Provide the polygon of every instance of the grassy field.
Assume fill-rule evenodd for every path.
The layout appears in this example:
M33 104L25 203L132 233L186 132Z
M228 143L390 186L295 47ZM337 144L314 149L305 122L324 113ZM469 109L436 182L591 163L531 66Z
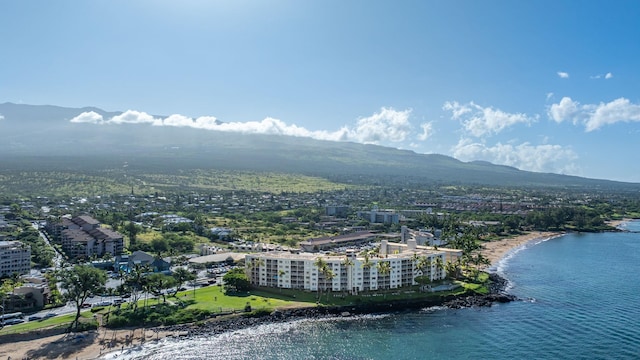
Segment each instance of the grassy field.
M156 191L194 191L207 191L243 190L277 194L284 192L303 193L348 189L355 186L332 182L324 178L303 175L266 172L219 170L211 169L182 171L178 173L141 173L119 169L109 169L87 173L68 171L9 171L3 172L0 168L0 194L26 196L50 196L54 197L89 196L119 194L128 194L133 189L136 194L150 194Z
M8 326L0 330L0 335L19 333L23 333L35 330L63 326L68 326L75 319L75 313L70 314L66 314L38 321L31 321L16 325ZM82 312L80 322L93 320L93 313L89 311Z
M261 288L254 289L246 293L234 294L225 294L221 286L211 286L178 292L175 296L167 296L165 301L169 304L184 304L186 310L192 309L207 310L213 314L244 311L246 306L250 304L252 311L271 311L279 308L312 307L320 304L326 306L347 306L380 303L389 301L404 300L424 300L437 299L443 296L452 295L459 295L467 291L486 293L486 287L482 284L455 282L461 286L453 290L434 293L419 291L418 287L402 289L394 289L356 295L329 292L320 294L313 292L285 289ZM68 326L73 320L75 314L68 314L41 321L35 321L6 327L0 331L0 335L25 332L58 326ZM84 322L93 320L95 313L99 317L108 313L114 307L106 307L83 311L81 315ZM138 308L151 308L163 302L162 298L150 298L138 300ZM478 280L485 281L488 275L483 273ZM122 307L123 311L132 305L124 303Z

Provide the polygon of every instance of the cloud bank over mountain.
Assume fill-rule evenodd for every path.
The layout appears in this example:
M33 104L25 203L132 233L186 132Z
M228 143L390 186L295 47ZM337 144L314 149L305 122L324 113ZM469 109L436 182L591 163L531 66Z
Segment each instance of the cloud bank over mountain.
M236 122L223 122L212 116L193 118L178 114L174 114L165 118L155 117L147 113L133 110L128 110L119 115L106 119L101 115L93 111L83 112L69 121L73 123L85 123L102 125L145 124L156 126L162 126L189 127L198 129L253 134L260 134L283 135L301 137L308 137L320 140L339 141L350 141L369 144L400 143L413 136L421 140L426 140L431 134L431 124L425 123L420 125L421 133L416 133L414 127L410 121L411 110L398 110L382 107L379 112L367 117L359 118L353 126L344 126L335 131L321 130L311 130L273 118L268 117L260 121Z
M437 130L437 122L427 121L417 125L412 124L412 109L398 110L388 107L383 107L377 112L369 116L358 118L352 125L344 125L336 130L312 130L274 118L268 117L260 121L234 122L223 122L213 116L205 116L193 118L178 114L163 117L153 116L145 112L129 110L108 119L93 111L83 112L69 121L73 123L83 123L107 126L133 124L141 124L160 127L187 127L196 129L249 134L263 134L302 137L331 141L346 141L414 149L419 152L429 148L429 141ZM576 166L571 162L578 157L573 151L560 145L544 144L537 145L525 142L491 140L496 136L518 126L530 126L538 121L539 116L520 113L511 113L489 106L482 106L473 102L461 103L454 101L446 101L441 108L451 114L450 119L458 122L462 135L456 145L450 149L450 155L464 161L484 160L499 164L512 166L526 170L571 173L576 172Z
M163 117L153 116L145 112L130 110L108 118L94 111L83 112L69 121L73 123L83 123L107 126L133 124L141 124L160 127L187 127L196 129L249 134L263 134L302 137L331 141L346 141L414 149L419 152L429 152L430 140L443 124L436 121L428 121L417 124L412 123L412 109L399 110L389 107L383 107L372 115L355 119L354 123L345 125L336 130L313 130L269 116L260 121L234 122L223 122L213 116L204 116L193 118L178 114ZM540 115L506 111L490 106L485 106L472 102L445 101L441 110L449 114L449 120L458 126L459 139L449 150L449 154L463 161L483 160L498 164L512 166L528 171L580 174L580 168L577 164L578 154L571 146L547 143L547 138L541 143L536 144L528 140L519 140L518 136L509 137L513 129L531 128L540 123ZM622 122L640 122L640 106L625 98L618 98L607 103L582 104L565 95L559 102L551 104L546 111L551 124L571 123L577 126L582 126L589 132ZM613 77L608 72L603 78ZM547 100L554 96L547 93Z

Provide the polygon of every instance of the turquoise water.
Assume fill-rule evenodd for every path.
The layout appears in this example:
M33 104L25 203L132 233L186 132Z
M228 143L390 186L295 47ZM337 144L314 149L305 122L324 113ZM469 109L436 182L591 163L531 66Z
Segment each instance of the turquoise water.
M155 359L474 359L640 359L640 233L603 233L599 234L571 234L518 249L495 269L512 282L508 291L525 300L490 307L455 310L447 309L427 309L420 311L345 319L304 320L283 324L266 325L221 335L154 344L130 354L120 354L117 358ZM640 230L640 222L627 224L628 230Z

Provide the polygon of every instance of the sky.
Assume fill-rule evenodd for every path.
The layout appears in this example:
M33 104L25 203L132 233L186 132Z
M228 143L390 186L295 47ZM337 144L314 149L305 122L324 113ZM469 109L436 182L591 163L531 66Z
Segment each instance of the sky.
M640 1L493 0L443 1L280 0L258 1L234 0L121 0L0 1L0 102L78 107L93 106L109 111L125 111L121 116L106 119L96 113L84 113L69 121L122 126L132 123L145 123L151 126L189 126L206 131L282 134L328 140L377 144L426 153L447 154L463 161L483 160L537 172L549 172L640 183L640 25Z

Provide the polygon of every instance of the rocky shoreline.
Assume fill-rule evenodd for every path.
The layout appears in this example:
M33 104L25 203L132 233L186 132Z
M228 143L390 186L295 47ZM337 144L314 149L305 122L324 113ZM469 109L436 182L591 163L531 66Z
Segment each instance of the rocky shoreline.
M263 315L249 314L216 319L198 325L190 324L176 325L163 328L163 331L178 332L180 336L193 336L219 334L265 324L280 323L303 319L316 319L339 316L346 317L355 315L389 313L422 309L437 306L456 309L471 307L481 307L490 306L495 303L505 303L517 300L515 296L503 293L508 281L493 272L490 276L491 283L489 287L490 293L482 296L478 294L455 296L443 296L437 299L421 300L405 300L363 305L332 307L320 306L279 310Z

